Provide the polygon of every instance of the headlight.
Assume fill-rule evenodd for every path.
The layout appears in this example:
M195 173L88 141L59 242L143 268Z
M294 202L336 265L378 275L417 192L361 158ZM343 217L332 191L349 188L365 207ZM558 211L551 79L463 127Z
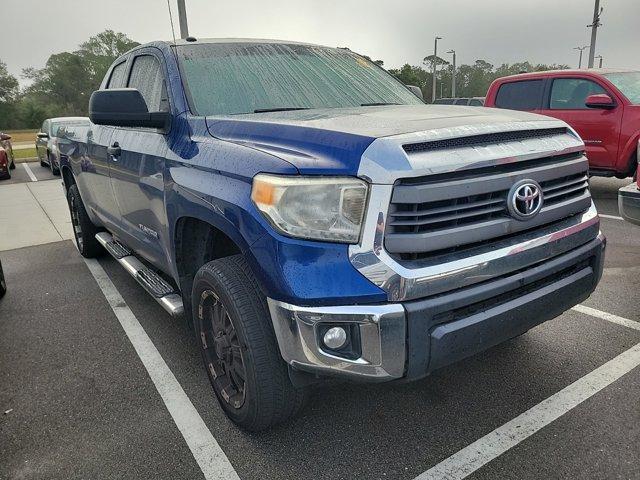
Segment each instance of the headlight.
M278 231L289 236L301 238L348 243L357 243L359 239L365 207L368 187L364 181L355 178L341 177L289 177L260 174L253 178L252 199L256 206Z

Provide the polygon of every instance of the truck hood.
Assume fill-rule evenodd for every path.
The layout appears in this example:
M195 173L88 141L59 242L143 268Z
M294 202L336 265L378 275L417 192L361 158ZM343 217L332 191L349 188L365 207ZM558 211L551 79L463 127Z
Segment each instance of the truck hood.
M422 132L430 132L467 126L472 128L482 125L514 124L520 122L530 122L553 119L533 114L490 108L437 105L399 105L394 106L359 107L334 109L318 109L251 114L220 117L216 116L207 117L206 122L210 134L217 138L242 144L279 157L291 163L302 173L355 175L363 153L372 142L379 138Z

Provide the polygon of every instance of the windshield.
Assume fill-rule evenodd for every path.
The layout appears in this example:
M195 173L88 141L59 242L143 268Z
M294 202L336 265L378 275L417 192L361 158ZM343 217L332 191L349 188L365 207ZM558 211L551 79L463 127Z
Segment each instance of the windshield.
M610 73L604 75L610 82L614 84L631 103L636 104L640 104L640 72L620 72L618 73Z
M199 115L219 115L257 113L265 111L316 108L334 108L384 104L422 104L417 97L385 71L366 59L347 50L295 44L243 43L185 45L177 48L192 110Z

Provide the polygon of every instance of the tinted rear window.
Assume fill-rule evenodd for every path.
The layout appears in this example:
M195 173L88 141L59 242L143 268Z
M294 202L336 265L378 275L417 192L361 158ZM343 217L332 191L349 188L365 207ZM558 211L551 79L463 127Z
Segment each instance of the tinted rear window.
M497 94L495 103L497 107L501 108L519 110L533 110L539 108L542 95L543 85L543 80L530 80L506 83L500 86Z

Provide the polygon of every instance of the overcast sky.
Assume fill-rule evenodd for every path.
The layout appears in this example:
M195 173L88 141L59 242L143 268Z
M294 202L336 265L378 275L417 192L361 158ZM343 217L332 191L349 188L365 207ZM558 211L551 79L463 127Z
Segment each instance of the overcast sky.
M387 68L394 68L406 63L419 64L425 56L432 53L434 34L445 38L439 42L439 52L456 49L459 63L470 63L478 59L484 59L496 65L526 60L536 63L564 63L577 67L578 53L572 47L589 44L589 28L593 12L593 0L256 0L186 0L190 34L199 37L246 37L297 40L333 46L346 46L358 52L384 61ZM25 67L42 67L50 54L74 49L90 36L107 29L123 32L138 42L172 38L166 0L0 0L0 59L6 63L10 72L18 76ZM640 0L601 0L604 10L596 51L604 56L605 66L640 68ZM171 0L178 35L176 0Z

